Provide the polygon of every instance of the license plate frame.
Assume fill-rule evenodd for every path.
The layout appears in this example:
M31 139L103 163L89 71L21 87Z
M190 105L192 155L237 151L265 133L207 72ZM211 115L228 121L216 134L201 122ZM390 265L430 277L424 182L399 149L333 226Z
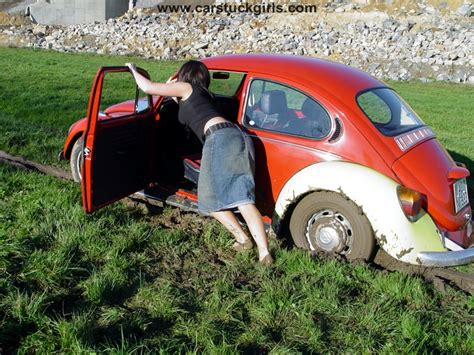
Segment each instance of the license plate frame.
M455 212L456 214L462 209L469 204L469 200L467 184L466 178L465 178L458 180L454 183L453 187L453 191L455 206Z

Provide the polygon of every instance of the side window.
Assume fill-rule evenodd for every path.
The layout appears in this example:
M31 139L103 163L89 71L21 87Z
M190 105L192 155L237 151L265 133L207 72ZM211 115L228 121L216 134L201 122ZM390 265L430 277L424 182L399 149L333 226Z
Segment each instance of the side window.
M386 124L390 122L392 118L392 114L389 105L380 97L374 92L369 91L359 96L358 101L359 104L362 109L372 121L372 122L377 123Z
M394 136L424 125L423 121L415 113L392 89L386 88L376 88L371 90L363 92L357 96L357 103L362 110L379 131L388 136Z
M246 73L232 72L214 71L210 71L211 79L209 89L212 92L218 95L227 96L234 96L240 86L243 79Z
M231 121L236 122L240 103L238 99L234 97L242 83L246 73L237 72L217 71L210 71L210 85L209 87L210 91L216 94L216 102L224 117Z
M321 139L327 136L331 129L331 120L326 110L318 103L308 96L297 90L287 86L265 80L258 79L251 81L245 112L244 124L249 127L262 129L310 138Z

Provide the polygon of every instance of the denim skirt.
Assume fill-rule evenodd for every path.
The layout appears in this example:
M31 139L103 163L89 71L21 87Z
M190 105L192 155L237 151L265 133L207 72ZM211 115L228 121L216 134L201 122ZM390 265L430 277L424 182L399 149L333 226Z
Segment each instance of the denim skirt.
M235 208L243 204L255 203L254 160L255 153L251 137L246 134L236 127L225 127L215 131L206 137L203 149L198 185L198 207L199 211L206 213Z

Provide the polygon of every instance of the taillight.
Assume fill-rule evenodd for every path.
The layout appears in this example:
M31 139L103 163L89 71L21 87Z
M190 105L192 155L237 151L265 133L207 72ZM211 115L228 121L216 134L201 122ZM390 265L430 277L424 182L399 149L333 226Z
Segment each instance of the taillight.
M417 191L408 188L404 186L398 186L397 189L398 198L402 209L406 217L412 222L416 222L422 215L422 207L423 195Z

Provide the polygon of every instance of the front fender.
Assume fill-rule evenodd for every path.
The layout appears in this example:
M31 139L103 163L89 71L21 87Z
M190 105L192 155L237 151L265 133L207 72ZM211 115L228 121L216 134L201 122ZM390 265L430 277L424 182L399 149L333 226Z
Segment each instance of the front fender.
M78 138L82 135L85 130L86 124L86 118L82 118L71 125L69 129L68 135L65 141L62 153L62 158L65 159L69 159L70 157L71 151L74 144Z
M339 161L332 161L314 164L303 169L293 176L283 187L277 199L273 218L275 230L278 230L278 224L285 218L290 206L304 195L311 191L325 190L339 193L347 197L362 209L372 226L378 243L388 254L401 261L413 264L421 264L418 253L430 251L437 252L446 250L443 245L436 226L430 216L426 213L417 221L413 223L407 219L400 206L396 190L399 183L388 177L374 170L364 166L352 163Z

